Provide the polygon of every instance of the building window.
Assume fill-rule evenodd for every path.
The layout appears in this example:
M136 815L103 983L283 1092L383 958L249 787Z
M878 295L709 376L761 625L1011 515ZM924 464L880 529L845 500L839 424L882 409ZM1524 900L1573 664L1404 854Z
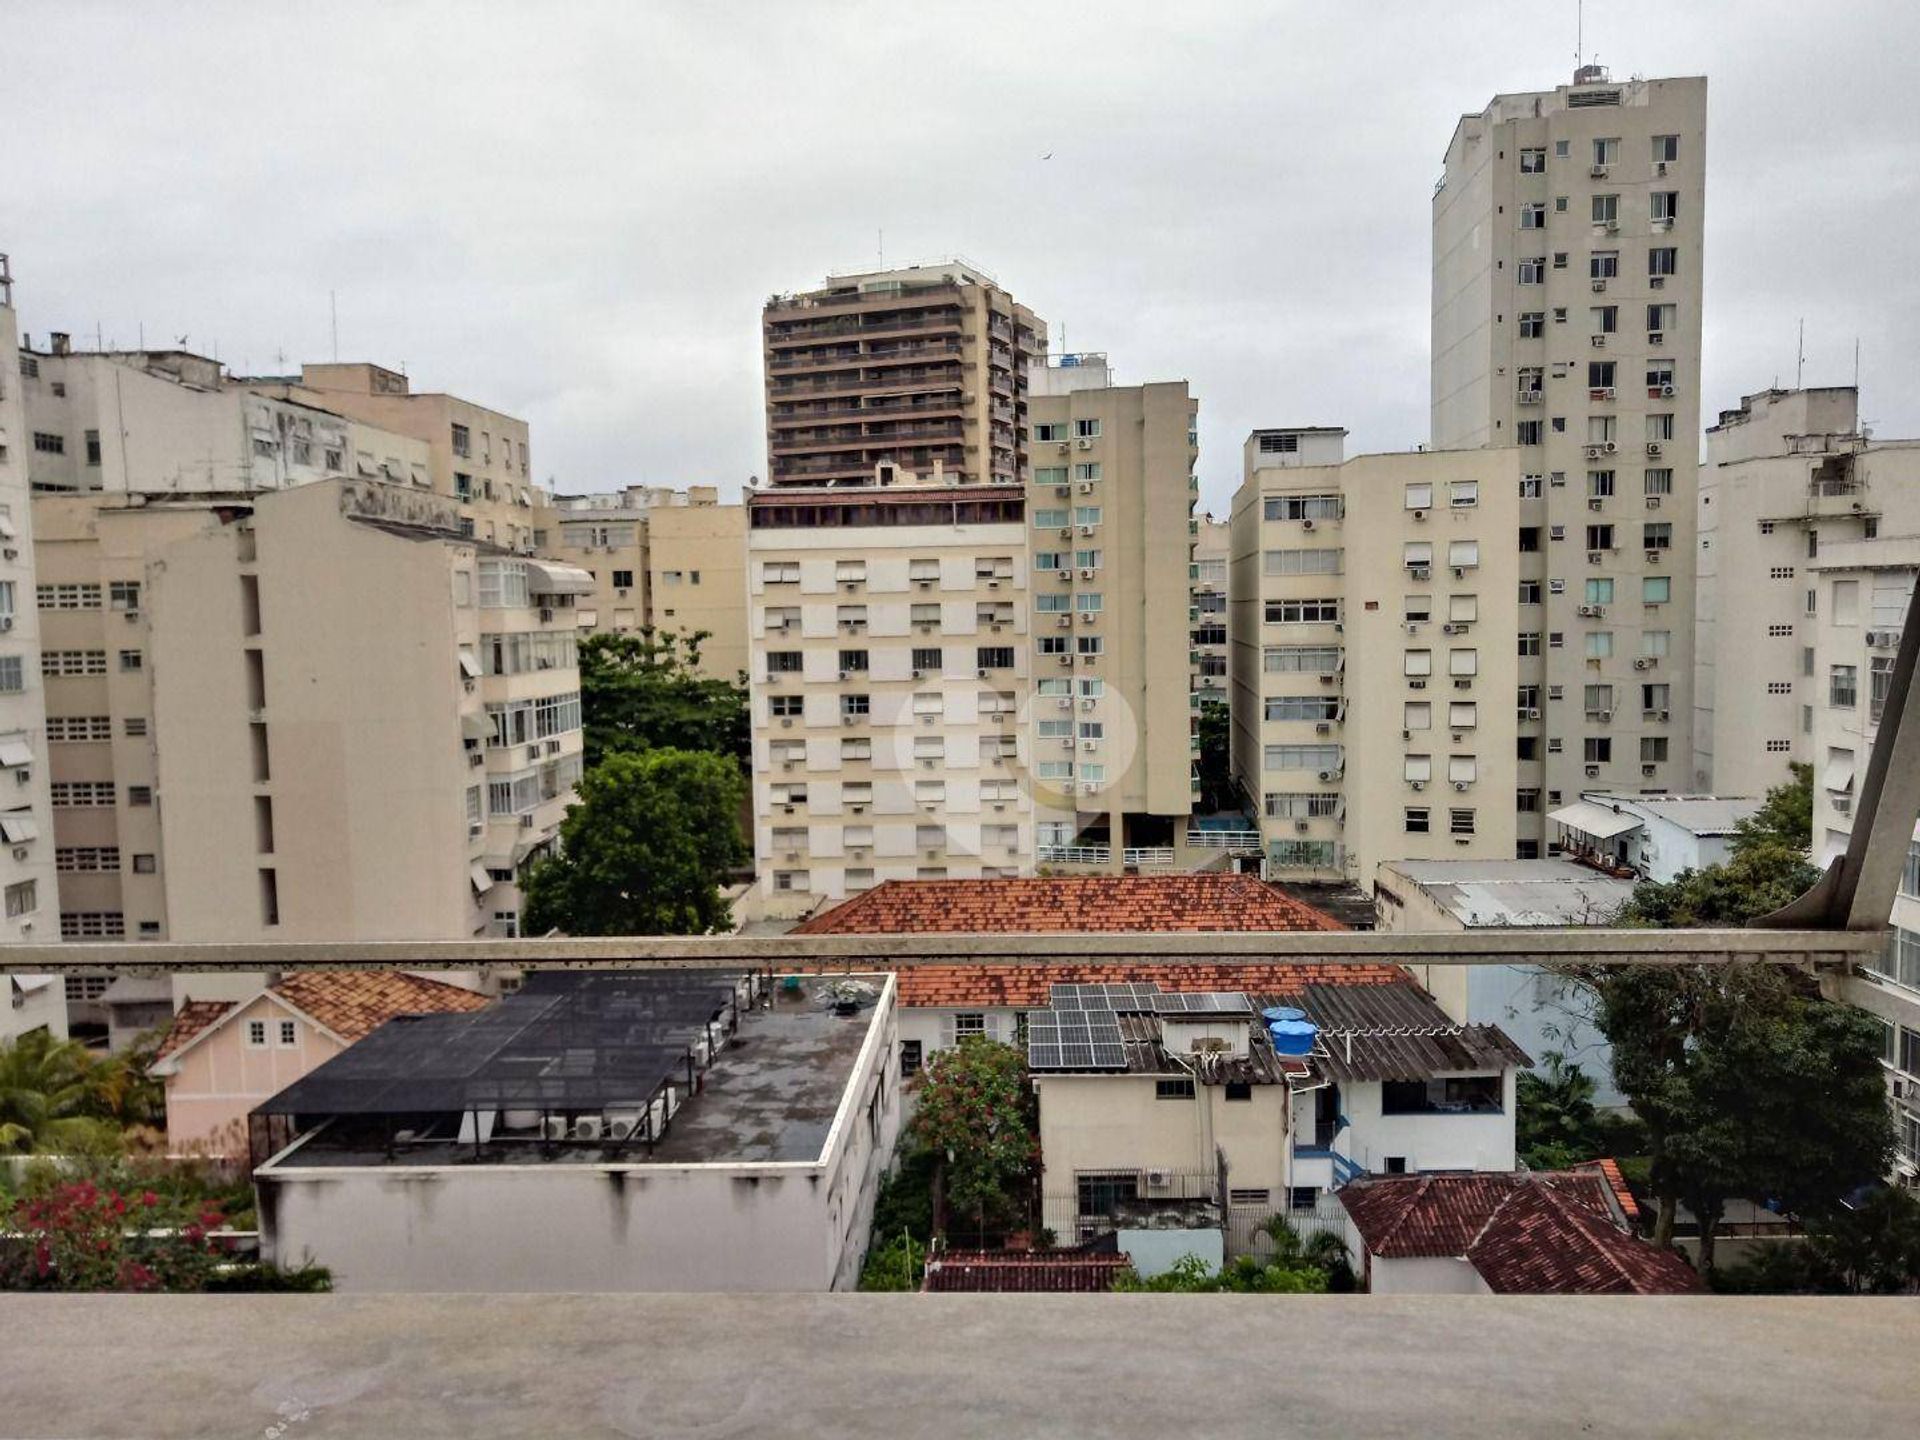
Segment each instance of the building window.
M34 450L40 453L58 455L65 454L65 439L62 435L43 432L34 432L32 437Z
M1101 433L1101 420L1096 418L1079 419L1074 422L1075 434L1077 438L1098 438Z
M1423 807L1409 807L1404 812L1404 831L1409 834L1430 834L1430 810Z
M1475 832L1475 810L1455 808L1449 811L1449 833L1456 836L1472 836Z
M1408 1081L1383 1080L1381 1090L1381 1114L1386 1115L1440 1114L1499 1114L1504 1112L1504 1084L1500 1075L1456 1076Z
M923 1066L923 1042L919 1040L901 1040L900 1045L900 1073L902 1077L910 1077L919 1073Z
M1224 1088L1224 1099L1229 1102L1250 1102L1252 1095L1252 1085L1247 1082L1227 1082Z
M986 1034L986 1018L983 1012L965 1012L954 1015L954 1036L956 1043L969 1038L984 1038Z
M32 913L37 909L37 881L27 880L6 886L4 893L5 914L7 918L15 918Z
M246 1044L253 1048L262 1048L267 1045L268 1037L267 1022L263 1020L249 1020L246 1026Z
M1155 1099L1160 1100L1176 1100L1191 1099L1195 1097L1195 1086L1192 1078L1164 1078L1156 1080Z
M1831 665L1829 677L1829 703L1830 707L1851 709L1857 707L1857 667L1852 665Z
M298 1039L296 1022L291 1019L283 1019L278 1022L278 1044L282 1047L292 1047L296 1045Z

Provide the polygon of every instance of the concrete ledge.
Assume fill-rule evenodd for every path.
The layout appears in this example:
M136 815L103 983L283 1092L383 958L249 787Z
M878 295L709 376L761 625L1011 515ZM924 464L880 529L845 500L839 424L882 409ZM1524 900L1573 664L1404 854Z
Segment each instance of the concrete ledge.
M1587 1435L1911 1437L1920 1408L1920 1301L1827 1299L933 1295L233 1297L84 1297L0 1296L0 1433L52 1437L259 1435L286 1419L283 1436L521 1437L944 1436L1231 1437L1466 1437Z

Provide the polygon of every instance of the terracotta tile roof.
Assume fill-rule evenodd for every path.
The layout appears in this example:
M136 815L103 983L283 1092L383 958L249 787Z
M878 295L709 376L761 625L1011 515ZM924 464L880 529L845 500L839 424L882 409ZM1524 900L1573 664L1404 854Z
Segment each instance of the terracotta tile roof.
M1659 1250L1632 1234L1613 1213L1611 1185L1599 1169L1579 1171L1495 1173L1370 1178L1337 1192L1372 1256L1382 1259L1453 1256L1467 1259L1494 1292L1527 1294L1684 1293L1701 1290L1702 1282L1685 1260L1672 1252Z
M273 992L347 1042L355 1042L400 1015L465 1012L482 1009L491 1003L488 997L462 987L401 972L357 971L305 971L291 974L270 986Z
M1232 991L1294 995L1309 985L1376 985L1410 981L1409 973L1396 964L1361 964L1267 963L1240 965L1061 962L1047 965L975 964L923 964L902 967L896 975L900 1005L911 1007L983 1009L999 1008L1034 1009L1049 1004L1051 984L1156 982L1163 990L1178 992Z
M154 1056L156 1061L166 1058L213 1024L236 1006L234 1001L196 1001L188 999L175 1014L172 1024L162 1038Z
M1640 1208L1618 1165L1617 1161L1611 1158L1601 1158L1593 1161L1583 1162L1572 1167L1576 1170L1596 1169L1605 1177L1616 1202L1629 1222L1637 1221L1640 1215Z
M1109 1292L1116 1275L1130 1265L1127 1256L1114 1253L1000 1251L948 1251L930 1261L922 1289L932 1292Z
M792 932L797 935L948 933L1316 932L1345 929L1331 917L1247 875L1187 874L1159 876L1093 876L964 880L890 880L806 921Z

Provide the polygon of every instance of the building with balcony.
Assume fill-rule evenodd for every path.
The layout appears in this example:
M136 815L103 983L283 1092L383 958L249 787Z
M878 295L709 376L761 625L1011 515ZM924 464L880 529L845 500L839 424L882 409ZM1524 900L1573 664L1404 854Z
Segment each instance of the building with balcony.
M53 835L62 883L61 930L75 939L457 939L516 929L520 869L550 846L580 770L581 724L571 600L591 582L569 566L531 561L466 537L454 502L430 491L376 481L329 480L271 492L170 499L106 494L35 499L52 773ZM242 998L228 989L182 989L196 998Z
M830 277L815 291L773 296L762 315L770 485L1019 484L1026 480L1027 368L1046 352L1046 326L982 271L959 262Z
M1820 570L1831 547L1920 533L1920 441L1875 439L1861 431L1853 386L1767 391L1747 396L1707 431L1707 459L1700 485L1694 735L1696 780L1725 793L1758 795L1787 780L1792 763L1817 764L1816 719L1825 706L1825 673L1813 664L1816 635L1827 621L1820 608ZM1882 629L1898 631L1902 617L1892 614ZM1892 650L1882 645L1880 657L1890 665Z
M1543 698L1522 704L1521 738L1533 748L1519 763L1516 786L1546 799L1519 816L1520 853L1542 853L1545 814L1585 788L1648 792L1707 788L1691 773L1693 556L1699 420L1706 81L1700 77L1613 82L1599 66L1583 66L1570 86L1498 97L1457 124L1433 198L1432 445L1517 447L1523 631L1561 639L1523 657L1519 684ZM1575 706L1598 688L1613 704ZM1629 703L1647 687L1659 692L1658 703ZM1745 790L1715 777L1715 789Z
M1193 704L1192 568L1199 523L1194 517L1197 405L1184 381L1116 387L1104 354L1075 354L1030 369L1031 479L1028 523L1033 695L1029 715L1037 864L1098 866L1120 874L1130 853L1170 867L1194 804L1199 718Z
M6 770L0 825L0 941L53 940L59 935L53 828L49 797L49 765L36 586L33 516L29 501L31 457L43 442L30 427L23 399L30 367L23 356L21 366L0 362L0 769ZM57 976L33 974L10 977L0 990L0 1044L33 1029L64 1037L68 1025L63 986ZM10 262L0 253L0 357L14 357L18 347ZM64 445L65 434L48 437Z
M894 987L890 974L785 978L706 971L541 973L488 1010L395 1019L298 1079L253 1112L262 1255L290 1264L306 1257L331 1269L338 1290L435 1292L824 1291L855 1288L879 1184L897 1137L902 1086L893 1071Z
M574 612L582 633L630 634L648 628L664 634L702 635L699 670L710 677L734 681L747 670L746 511L742 504L722 504L715 486L693 486L683 490L634 486L616 494L556 497L538 516L539 551L587 571L595 579L592 594L580 597Z
M1191 575L1191 634L1193 689L1201 703L1229 703L1227 626L1228 622L1227 573L1230 544L1230 524L1209 514L1198 517Z
M1513 856L1518 816L1541 805L1539 793L1516 785L1517 730L1542 697L1520 685L1517 652L1541 646L1548 637L1526 632L1515 535L1520 456L1513 448L1341 457L1343 431L1323 429L1255 431L1247 444L1245 480L1234 498L1229 575L1233 776L1260 818L1268 879L1353 881L1369 887L1378 862L1402 857Z

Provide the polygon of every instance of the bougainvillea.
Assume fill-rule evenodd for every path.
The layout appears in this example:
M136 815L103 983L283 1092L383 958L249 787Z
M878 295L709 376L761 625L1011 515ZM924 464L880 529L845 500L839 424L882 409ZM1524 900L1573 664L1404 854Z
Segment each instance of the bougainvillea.
M20 1199L8 1217L17 1241L0 1270L0 1280L13 1288L73 1291L196 1291L202 1289L224 1254L212 1234L224 1221L220 1211L213 1206L170 1207L153 1189L123 1191L83 1179L61 1184L45 1193Z

